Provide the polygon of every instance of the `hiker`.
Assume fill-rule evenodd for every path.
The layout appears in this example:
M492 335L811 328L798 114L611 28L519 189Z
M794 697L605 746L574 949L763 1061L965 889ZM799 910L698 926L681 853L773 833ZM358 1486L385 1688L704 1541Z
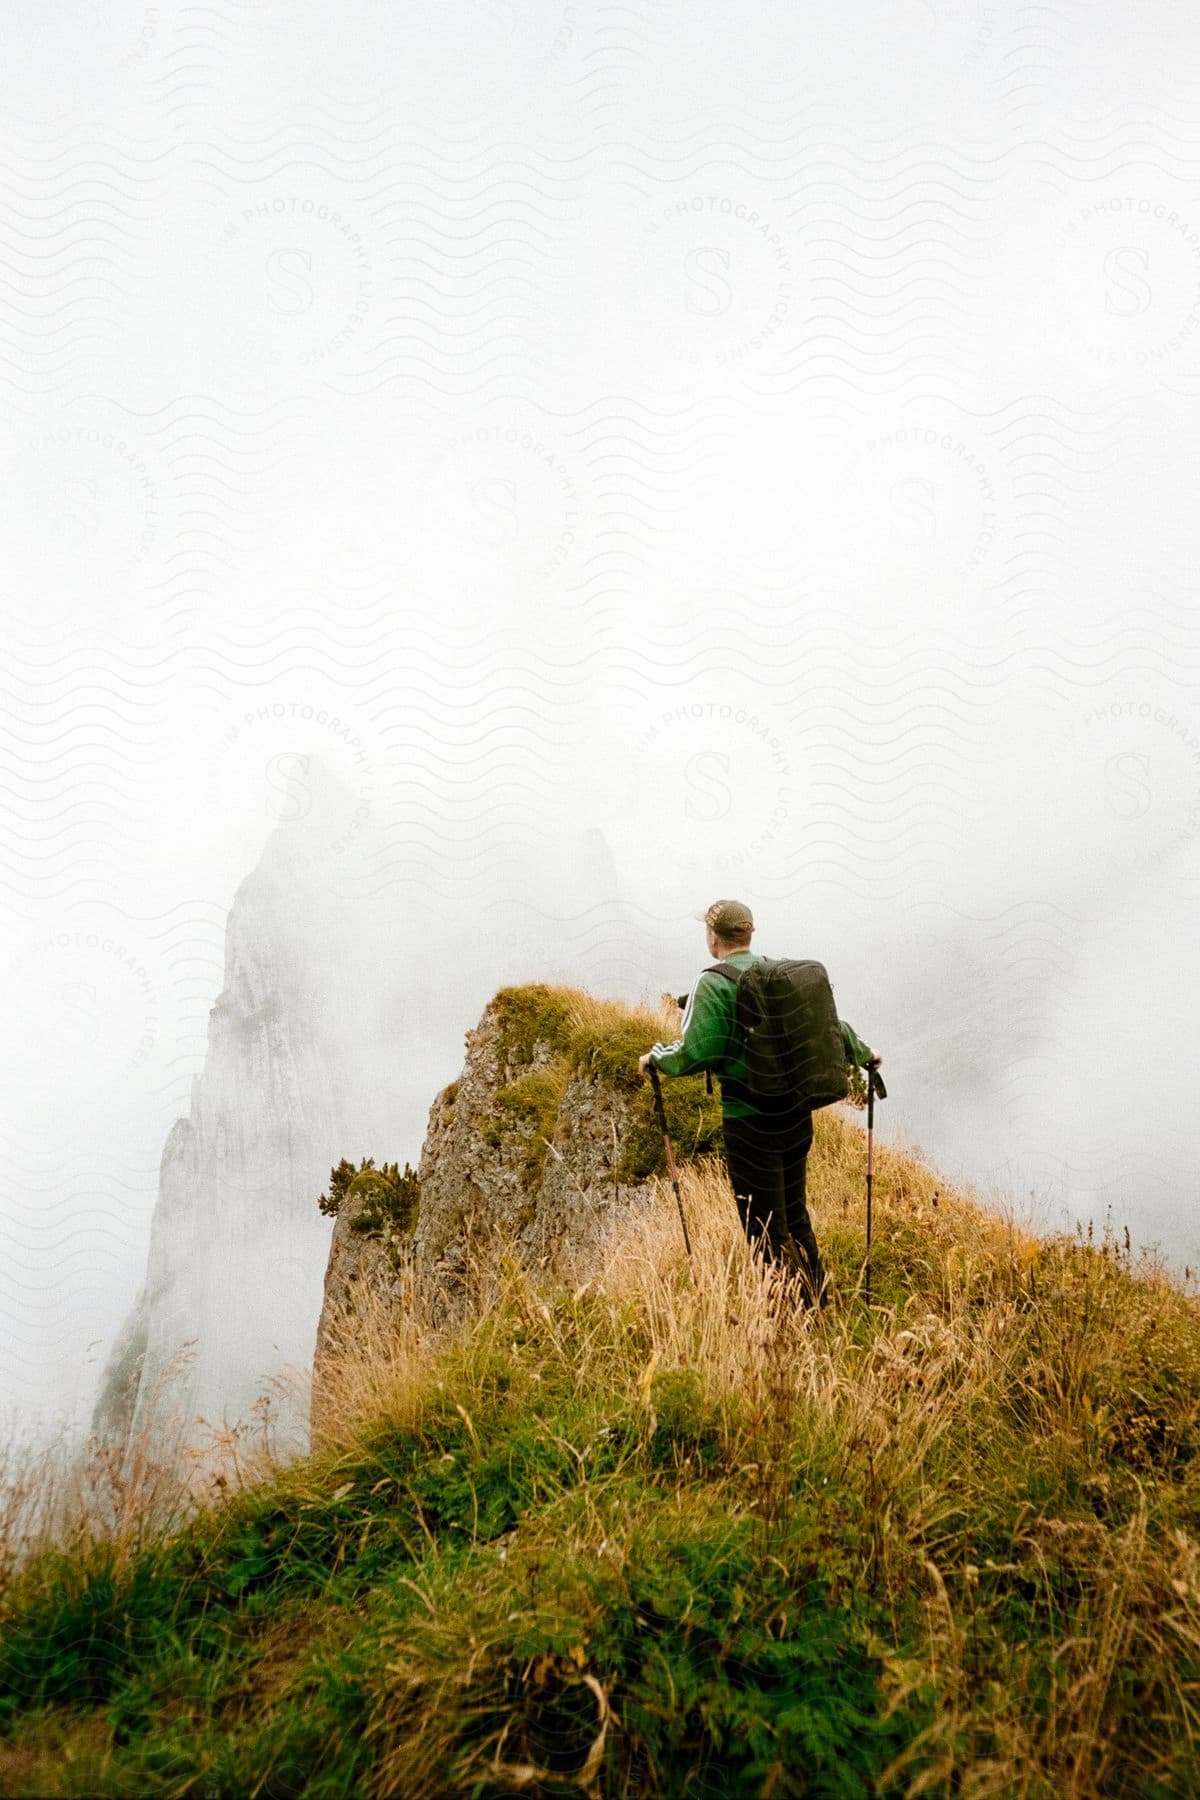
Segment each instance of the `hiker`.
M825 1277L806 1202L806 1157L813 1140L812 1111L788 1097L777 1105L753 1101L745 1085L746 1063L735 1017L736 983L709 969L701 973L683 1005L681 1036L670 1043L656 1043L638 1062L639 1075L648 1081L650 1066L669 1078L709 1069L720 1078L726 1164L742 1224L751 1245L761 1245L765 1258L799 1274L804 1303L825 1302ZM754 923L750 908L736 900L719 900L696 918L705 924L710 957L739 971L762 959L749 948ZM848 1064L865 1067L882 1062L845 1021L838 1020Z

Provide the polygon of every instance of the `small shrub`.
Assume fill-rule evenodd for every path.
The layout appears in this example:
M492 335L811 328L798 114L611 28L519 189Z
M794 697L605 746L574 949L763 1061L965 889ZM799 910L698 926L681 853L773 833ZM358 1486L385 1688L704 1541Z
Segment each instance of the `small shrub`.
M419 1206L419 1178L407 1161L402 1174L396 1163L376 1168L373 1158L366 1158L357 1169L344 1158L331 1173L329 1196L322 1195L318 1203L323 1214L336 1216L348 1198L363 1199L363 1209L351 1220L351 1230L362 1235L381 1235L385 1229L394 1236L409 1235L415 1227Z
M321 1213L326 1216L336 1217L349 1185L357 1173L356 1166L343 1157L337 1166L330 1171L329 1192L320 1196L318 1200L318 1206Z

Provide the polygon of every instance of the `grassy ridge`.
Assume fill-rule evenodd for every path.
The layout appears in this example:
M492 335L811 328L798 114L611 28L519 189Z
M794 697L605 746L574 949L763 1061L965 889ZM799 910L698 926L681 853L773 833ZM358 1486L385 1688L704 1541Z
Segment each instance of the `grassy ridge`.
M618 1247L601 1278L572 1294L525 1274L499 1243L477 1249L467 1321L447 1337L421 1271L407 1264L400 1320L370 1309L345 1324L328 1370L323 1439L311 1454L167 1534L131 1529L44 1554L11 1578L0 1607L0 1791L8 1794L534 1796L1126 1796L1157 1800L1200 1792L1200 1323L1193 1300L1118 1243L1034 1240L951 1192L921 1164L885 1149L879 1156L873 1312L856 1297L863 1245L863 1137L851 1117L824 1113L810 1165L814 1216L839 1299L820 1321L746 1253L719 1163L700 1157L683 1174L696 1266L688 1273L672 1200Z

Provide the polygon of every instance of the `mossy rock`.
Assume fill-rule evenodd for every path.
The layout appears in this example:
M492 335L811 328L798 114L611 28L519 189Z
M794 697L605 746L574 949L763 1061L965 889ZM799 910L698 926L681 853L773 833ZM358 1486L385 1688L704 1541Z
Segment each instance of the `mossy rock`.
M544 983L499 989L492 1004L499 1027L499 1048L509 1061L531 1062L539 1042L547 1045L554 1054L563 1054L569 1049L571 1037L567 1000Z
M570 1067L566 1057L560 1057L546 1067L536 1069L500 1090L495 1099L500 1114L493 1114L488 1122L488 1142L503 1141L506 1129L515 1129L528 1141L521 1169L522 1184L527 1192L535 1192L541 1181L549 1142L553 1137L561 1102L570 1078Z

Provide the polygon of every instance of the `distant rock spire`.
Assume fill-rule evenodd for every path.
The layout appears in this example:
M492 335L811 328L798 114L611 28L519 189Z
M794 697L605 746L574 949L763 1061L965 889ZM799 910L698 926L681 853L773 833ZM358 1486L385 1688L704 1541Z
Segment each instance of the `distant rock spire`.
M277 1447L302 1451L307 1441L307 1379L319 1310L330 1227L315 1203L345 1148L375 1142L395 1129L395 1105L384 1105L364 1070L399 1047L381 1041L371 1004L386 985L378 928L387 915L340 892L330 833L347 813L347 794L316 758L304 758L303 779L265 843L259 862L238 887L227 921L223 989L211 1010L204 1072L193 1079L189 1116L172 1125L164 1145L144 1285L105 1367L93 1415L93 1433L103 1442L131 1445L144 1431L162 1454L174 1446L197 1455L223 1426L254 1427L252 1407L270 1391ZM165 1391L155 1393L178 1354L184 1356Z

